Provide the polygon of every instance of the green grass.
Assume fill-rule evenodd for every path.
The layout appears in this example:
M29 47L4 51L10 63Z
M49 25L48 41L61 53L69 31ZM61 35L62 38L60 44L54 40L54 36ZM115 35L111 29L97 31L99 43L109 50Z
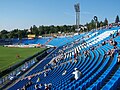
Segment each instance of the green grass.
M42 51L46 48L14 48L4 47L0 46L0 71L2 71L6 69L12 65L14 65L14 64L19 62L37 53L38 52ZM19 58L15 57L18 55L21 57Z

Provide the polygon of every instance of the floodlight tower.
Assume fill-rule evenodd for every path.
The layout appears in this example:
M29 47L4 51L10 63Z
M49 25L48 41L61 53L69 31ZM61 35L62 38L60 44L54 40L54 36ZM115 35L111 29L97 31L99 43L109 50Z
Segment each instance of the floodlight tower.
M80 26L80 8L79 3L75 4L74 6L76 14L76 31L80 31L79 24Z

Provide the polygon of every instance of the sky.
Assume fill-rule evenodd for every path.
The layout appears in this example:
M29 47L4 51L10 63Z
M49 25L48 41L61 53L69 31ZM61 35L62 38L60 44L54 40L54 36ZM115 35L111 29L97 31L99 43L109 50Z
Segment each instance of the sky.
M110 23L115 21L115 19L116 15L120 15L120 0L0 0L0 31L4 29L9 31L15 29L28 29L33 25L39 26L40 25L71 25L75 24L75 15L74 4L79 3L80 3L80 23L83 24L84 24L91 21L95 15L97 16L99 21L104 21L105 18L107 18Z

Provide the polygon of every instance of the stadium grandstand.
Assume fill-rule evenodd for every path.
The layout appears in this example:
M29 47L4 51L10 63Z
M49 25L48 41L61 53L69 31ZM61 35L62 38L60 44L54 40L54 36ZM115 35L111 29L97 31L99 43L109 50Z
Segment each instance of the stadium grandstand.
M11 79L11 83L5 87L4 88L8 90L39 90L38 88L42 88L40 90L101 90L120 90L120 44L120 27L118 26L114 26L110 28L108 27L107 27L103 29L95 30L78 35L77 35L70 37L64 37L54 38L47 44L50 45L57 46L52 52L48 50L47 55L46 57L41 60L32 68L23 75L20 75L19 78L15 79ZM12 77L15 78L16 74L12 74ZM28 42L30 43L34 42L34 41L29 42L30 41L26 41ZM35 42L37 42L39 41L35 39ZM73 72L74 72L75 72L75 78ZM78 72L79 73L81 74L79 76ZM40 57L37 58L40 59ZM77 77L76 75L77 72ZM2 85L2 80L1 83Z

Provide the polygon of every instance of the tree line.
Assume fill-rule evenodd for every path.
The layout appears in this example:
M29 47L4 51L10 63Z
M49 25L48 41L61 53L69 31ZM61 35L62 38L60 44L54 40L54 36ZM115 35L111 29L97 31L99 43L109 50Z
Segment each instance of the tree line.
M34 34L36 37L40 35L55 33L62 32L67 33L72 32L76 32L75 30L76 26L74 25L70 25L56 26L53 25L49 26L44 26L44 25L36 27L38 26L34 25L29 28L31 29L26 29L22 30L18 29L15 29L11 31L3 30L0 32L0 39L16 38L22 39L23 38L27 38L27 35L32 34ZM94 19L91 20L91 22L85 24L84 26L88 27L87 28L81 28L80 32L84 32L89 31L96 28L96 24L97 22L97 28L102 27L107 25L107 27L109 23L107 19L106 17L104 21L99 21L97 18L96 22ZM118 14L115 19L115 22L113 23L117 23L120 22ZM81 24L80 28L81 26L83 27Z

